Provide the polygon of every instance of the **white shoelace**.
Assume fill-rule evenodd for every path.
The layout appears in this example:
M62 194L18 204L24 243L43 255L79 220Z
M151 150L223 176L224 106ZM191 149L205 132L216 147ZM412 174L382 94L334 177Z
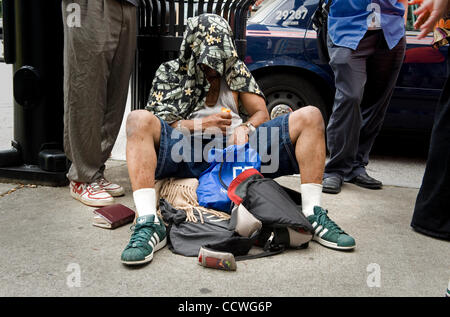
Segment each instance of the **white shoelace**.
M108 186L112 184L107 180L105 178L101 178L96 182L101 186L99 187L104 186Z
M98 182L92 182L94 183L90 183L89 185L92 189L92 190L96 192L99 191L103 191L103 189Z

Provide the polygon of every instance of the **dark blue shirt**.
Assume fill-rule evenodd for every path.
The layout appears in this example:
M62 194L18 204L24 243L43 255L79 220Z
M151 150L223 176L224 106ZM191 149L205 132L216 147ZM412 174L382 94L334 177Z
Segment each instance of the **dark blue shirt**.
M405 34L405 27L404 14L405 10L404 5L396 0L333 0L330 10L328 21L328 30L331 40L335 45L356 49L360 41L364 36L370 26L382 28L385 39L390 49L396 46L399 41Z

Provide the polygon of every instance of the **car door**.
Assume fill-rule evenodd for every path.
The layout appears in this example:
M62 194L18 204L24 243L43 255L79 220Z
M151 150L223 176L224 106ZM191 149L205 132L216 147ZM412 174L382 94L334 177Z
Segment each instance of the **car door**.
M253 37L251 45L259 45L259 49L249 48L253 55L253 59L258 60L265 58L273 59L276 58L298 58L304 54L305 45L304 41L309 23L317 5L318 0L265 0L264 4L249 21L247 31L247 35Z
M404 61L389 108L384 124L385 130L392 128L418 132L430 132L433 124L435 108L448 74L447 64L448 46L437 49L430 47L434 37L431 33L425 38L421 40L417 40L418 31L414 29L413 25L416 17L411 12L416 8L411 6L409 9L406 35L407 45Z

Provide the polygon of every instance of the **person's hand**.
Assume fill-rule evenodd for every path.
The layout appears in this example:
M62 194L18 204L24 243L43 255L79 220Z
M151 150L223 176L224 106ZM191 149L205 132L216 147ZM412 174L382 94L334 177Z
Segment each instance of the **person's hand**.
M222 112L221 112L206 117L202 119L202 130L215 127L220 129L224 135L226 132L227 128L231 126L232 121L232 117L230 113Z
M231 144L240 145L246 144L248 141L249 128L243 125L241 126L236 127L232 135L230 140Z
M410 5L415 4L421 3L420 7L413 13L418 16L418 17L414 25L415 29L420 29L421 31L417 37L419 39L424 38L428 33L432 31L436 24L443 16L447 11L449 0L413 0L409 2Z

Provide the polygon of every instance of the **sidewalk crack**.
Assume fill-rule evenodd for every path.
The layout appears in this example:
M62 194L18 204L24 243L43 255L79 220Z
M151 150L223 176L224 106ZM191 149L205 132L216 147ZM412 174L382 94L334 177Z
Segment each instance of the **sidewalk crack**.
M0 194L0 198L2 198L10 194L11 194L16 191L23 188L37 188L37 185L27 184L28 185L21 184L5 192L1 193Z

